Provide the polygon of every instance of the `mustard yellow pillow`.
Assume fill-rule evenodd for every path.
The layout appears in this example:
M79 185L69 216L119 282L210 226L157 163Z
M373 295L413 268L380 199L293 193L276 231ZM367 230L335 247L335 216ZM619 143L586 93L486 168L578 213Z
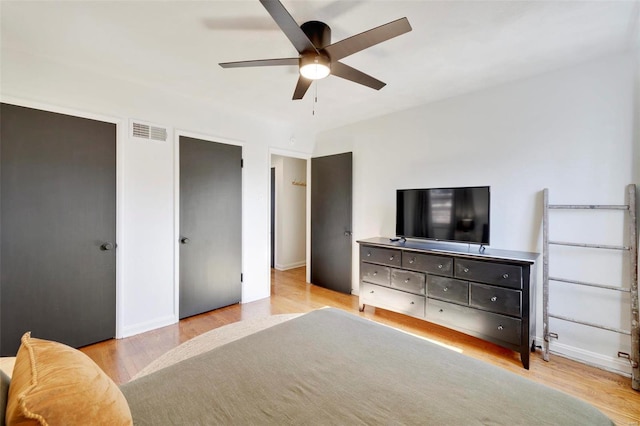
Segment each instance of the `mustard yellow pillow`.
M116 384L85 354L61 343L33 338L27 332L21 339L21 345L18 351L9 389L9 394L5 418L7 425L132 425L132 417L126 400Z

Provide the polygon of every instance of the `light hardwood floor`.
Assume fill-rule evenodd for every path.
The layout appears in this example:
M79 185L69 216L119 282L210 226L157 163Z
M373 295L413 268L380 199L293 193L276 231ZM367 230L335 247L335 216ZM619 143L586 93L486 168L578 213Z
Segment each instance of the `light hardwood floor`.
M477 339L423 321L380 309L367 307L363 313L358 312L358 297L338 293L305 283L305 267L289 271L272 271L272 298L250 303L235 305L186 319L177 324L124 339L107 341L82 348L84 352L100 365L117 384L124 383L154 359L185 341L212 329L241 320L285 313L307 312L325 306L332 306L424 337L456 348L469 356L480 359L520 375L573 395L594 405L621 426L640 425L640 393L631 389L630 379L553 355L549 362L543 362L540 351L532 355L530 370L523 369L517 353Z

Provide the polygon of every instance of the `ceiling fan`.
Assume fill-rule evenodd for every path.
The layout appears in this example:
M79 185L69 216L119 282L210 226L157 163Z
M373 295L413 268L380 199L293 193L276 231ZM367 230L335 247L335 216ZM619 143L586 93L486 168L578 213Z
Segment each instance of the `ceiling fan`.
M279 0L259 0L299 53L299 57L255 60L220 63L221 68L230 68L272 66L298 66L300 74L293 96L293 100L302 99L313 81L332 75L378 90L387 84L339 61L348 56L412 30L407 18L402 18L331 44L331 28L326 24L319 21L312 21L306 22L299 26Z

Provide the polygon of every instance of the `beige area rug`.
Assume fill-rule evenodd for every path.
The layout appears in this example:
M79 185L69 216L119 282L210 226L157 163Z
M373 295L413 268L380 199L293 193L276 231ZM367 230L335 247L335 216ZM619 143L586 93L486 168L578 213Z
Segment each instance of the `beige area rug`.
M292 319L303 314L298 313L296 314L283 314L260 318L245 320L241 321L217 328L198 336L183 343L177 347L170 350L152 362L134 376L131 380L134 380L193 356L195 356L246 336Z

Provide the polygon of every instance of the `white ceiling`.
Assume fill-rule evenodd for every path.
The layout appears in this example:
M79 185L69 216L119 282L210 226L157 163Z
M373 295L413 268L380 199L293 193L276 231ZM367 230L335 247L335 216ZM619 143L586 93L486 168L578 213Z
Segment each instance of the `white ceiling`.
M410 20L413 31L346 58L342 61L386 82L387 86L377 91L332 76L314 84L301 102L290 100L298 77L296 67L221 69L218 62L298 56L297 52L257 0L213 1L43 1L1 1L1 39L3 50L16 50L109 74L115 77L173 91L184 96L202 99L270 118L303 124L319 131L572 65L604 55L636 48L640 37L640 1L388 1L378 0L301 1L281 0L299 24L309 20L321 20L331 27L334 42L404 16ZM313 102L317 87L317 105Z

